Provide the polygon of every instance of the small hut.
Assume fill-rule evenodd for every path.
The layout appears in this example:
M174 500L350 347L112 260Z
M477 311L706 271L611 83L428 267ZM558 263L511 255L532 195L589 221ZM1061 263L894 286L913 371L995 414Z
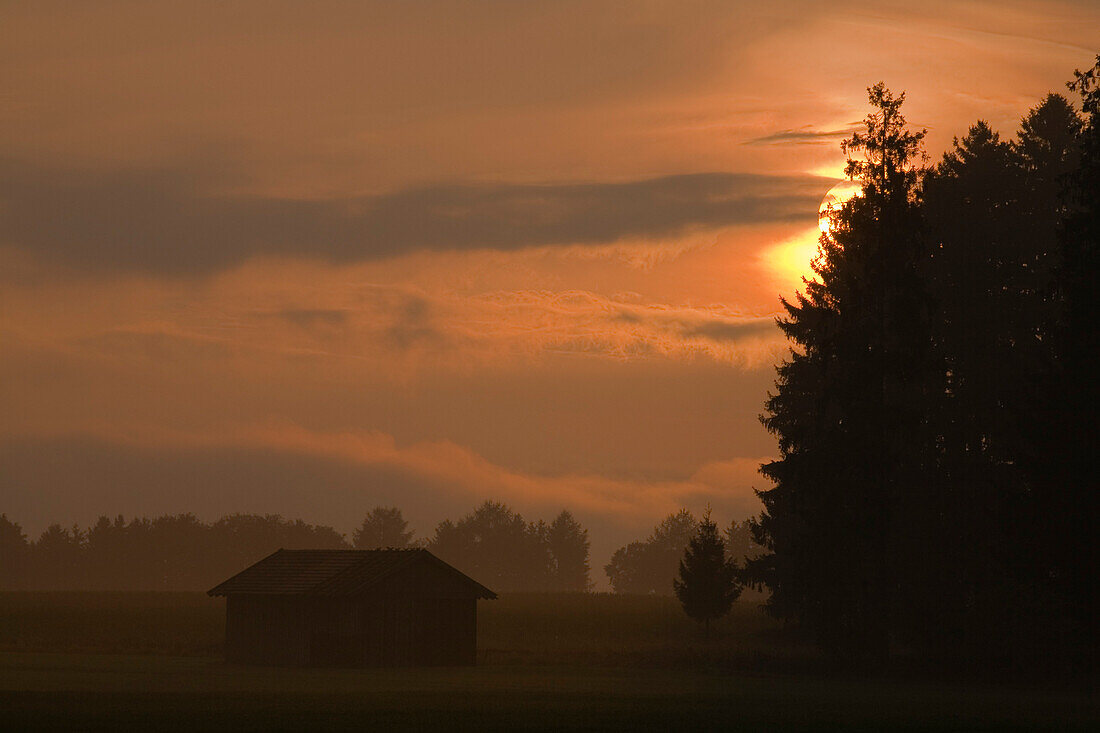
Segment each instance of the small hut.
M325 666L397 666L472 665L476 662L477 599L495 599L497 595L424 549L336 550L278 550L207 592L211 596L226 596L226 659L231 662L272 665Z

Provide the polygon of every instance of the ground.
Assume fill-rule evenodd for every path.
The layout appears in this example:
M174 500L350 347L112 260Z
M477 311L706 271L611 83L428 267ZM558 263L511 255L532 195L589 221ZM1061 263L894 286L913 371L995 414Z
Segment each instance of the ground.
M466 669L334 670L251 668L224 664L217 653L221 626L221 603L195 594L0 594L0 708L5 726L13 730L54 729L238 730L361 729L640 729L809 730L813 729L914 730L1097 729L1100 707L1088 685L1069 682L994 683L914 677L823 674L809 649L785 639L751 602L741 603L709 639L680 617L671 599L562 596L519 596L482 604L480 666Z

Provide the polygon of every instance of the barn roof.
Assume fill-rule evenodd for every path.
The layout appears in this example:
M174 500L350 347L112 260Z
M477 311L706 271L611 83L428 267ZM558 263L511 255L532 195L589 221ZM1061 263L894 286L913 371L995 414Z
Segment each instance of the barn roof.
M350 596L367 594L377 583L399 575L422 563L428 563L447 573L450 584L458 583L470 596L495 600L496 594L424 549L330 550L292 550L280 549L208 591L211 596L238 594Z

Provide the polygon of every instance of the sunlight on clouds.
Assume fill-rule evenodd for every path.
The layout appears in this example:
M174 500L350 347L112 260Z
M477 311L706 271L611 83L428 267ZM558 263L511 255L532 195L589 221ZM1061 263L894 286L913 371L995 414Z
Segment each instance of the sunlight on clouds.
M764 250L759 254L762 265L771 273L775 284L784 293L789 294L800 287L803 278L811 279L814 275L811 264L818 251L818 240L822 230L816 226Z
M817 166L806 172L819 177L835 179L841 181L846 178L845 171L846 165L846 161L838 155L837 159L833 161Z

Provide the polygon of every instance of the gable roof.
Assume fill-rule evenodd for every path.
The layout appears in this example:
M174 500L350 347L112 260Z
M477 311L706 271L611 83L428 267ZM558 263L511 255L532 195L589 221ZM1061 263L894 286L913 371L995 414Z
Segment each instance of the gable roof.
M332 550L292 550L280 549L208 591L208 595L219 596L234 594L350 596L365 595L382 581L407 573L415 566L427 564L444 573L450 586L461 588L463 594L477 598L496 599L496 594L424 549Z

